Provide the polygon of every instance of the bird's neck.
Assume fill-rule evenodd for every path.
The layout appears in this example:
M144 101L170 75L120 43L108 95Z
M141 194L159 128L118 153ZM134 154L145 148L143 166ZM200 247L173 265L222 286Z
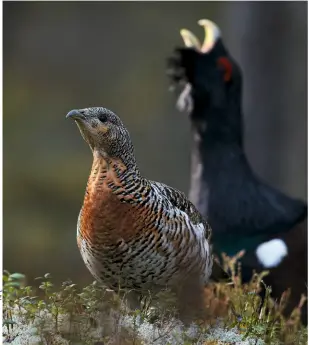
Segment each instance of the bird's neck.
M232 89L221 102L212 101L204 102L195 102L194 106L194 110L191 115L192 133L191 174L190 199L205 216L208 208L210 187L221 186L228 182L223 179L228 179L230 174L232 181L243 178L245 175L249 178L254 178L244 152L243 141L243 118L239 93ZM224 198L224 190L221 188L222 196ZM219 195L220 190L216 191Z
M137 182L141 177L138 169L134 161L129 163L124 160L119 158L113 157L104 156L98 152L94 151L93 154L93 161L90 175L88 181L87 188L87 192L93 194L99 191L99 190L113 187L116 188L121 186L123 189L126 185L127 181L134 179Z
M241 85L232 85L220 92L202 96L194 97L194 108L191 117L193 134L198 135L209 143L222 146L237 145L241 148L243 148L243 119L241 95Z

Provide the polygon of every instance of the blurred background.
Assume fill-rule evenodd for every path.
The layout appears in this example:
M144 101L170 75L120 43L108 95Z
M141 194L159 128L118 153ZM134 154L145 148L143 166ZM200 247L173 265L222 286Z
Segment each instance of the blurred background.
M4 269L25 273L30 279L48 272L59 282L69 277L81 284L93 281L83 263L76 245L76 224L92 160L91 152L81 137L74 122L65 120L66 113L73 108L104 106L113 110L121 117L131 133L140 169L148 178L164 182L186 192L189 188L190 148L190 120L174 108L176 96L168 91L168 81L165 75L165 61L176 45L183 45L178 31L184 27L203 37L202 29L196 24L198 19L207 18L217 23L221 29L227 47L244 70L245 143L250 162L261 177L292 196L307 199L307 2L301 2L94 2L3 2L4 29L3 50L4 96L4 164L3 168L4 206L3 236L4 240Z

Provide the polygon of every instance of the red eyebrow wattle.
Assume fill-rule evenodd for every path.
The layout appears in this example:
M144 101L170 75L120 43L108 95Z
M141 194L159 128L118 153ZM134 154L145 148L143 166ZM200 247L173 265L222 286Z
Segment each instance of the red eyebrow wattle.
M229 82L232 76L232 65L229 59L225 57L219 57L217 61L218 66L223 67L225 72L224 75L224 81Z

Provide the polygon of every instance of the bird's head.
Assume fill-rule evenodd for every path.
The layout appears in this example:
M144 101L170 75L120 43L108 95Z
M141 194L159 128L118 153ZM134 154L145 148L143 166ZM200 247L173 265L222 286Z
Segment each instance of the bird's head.
M199 41L191 32L184 29L180 31L186 47L176 49L175 56L169 59L169 67L168 71L173 83L183 88L177 102L177 107L182 111L187 111L190 115L193 125L193 130L197 130L200 135L207 134L208 140L222 140L242 142L242 115L241 111L242 83L242 73L239 66L230 55L222 42L220 30L216 24L208 20L200 20L199 23L204 29L205 33L205 38L202 44Z
M176 49L176 57L169 60L172 67L172 79L176 82L182 81L189 84L186 90L191 94L193 103L191 109L187 108L186 99L179 97L178 107L182 110L194 110L194 106L199 107L215 107L219 108L223 106L233 98L235 99L235 94L241 93L241 80L242 74L240 68L230 55L222 42L220 30L216 24L208 20L200 20L198 23L204 28L205 34L205 38L202 44L199 41L191 32L185 29L180 30L181 35L185 44L185 48ZM175 68L179 73L175 74Z
M70 118L75 121L84 139L89 145L93 152L100 155L104 158L116 158L121 160L125 163L129 159L134 160L134 156L133 147L128 130L127 130L118 116L108 109L101 107L91 107L93 108L75 109L70 111L66 116L66 118Z

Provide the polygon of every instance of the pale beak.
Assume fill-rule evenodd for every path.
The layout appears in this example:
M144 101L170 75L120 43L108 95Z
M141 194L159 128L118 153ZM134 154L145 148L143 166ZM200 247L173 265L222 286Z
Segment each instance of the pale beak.
M185 46L189 48L194 48L198 51L202 53L206 53L210 51L221 36L221 34L220 30L216 24L209 20L205 19L198 20L198 24L204 28L205 35L204 39L203 44L200 43L198 39L193 33L186 29L181 29L180 33L183 39Z

